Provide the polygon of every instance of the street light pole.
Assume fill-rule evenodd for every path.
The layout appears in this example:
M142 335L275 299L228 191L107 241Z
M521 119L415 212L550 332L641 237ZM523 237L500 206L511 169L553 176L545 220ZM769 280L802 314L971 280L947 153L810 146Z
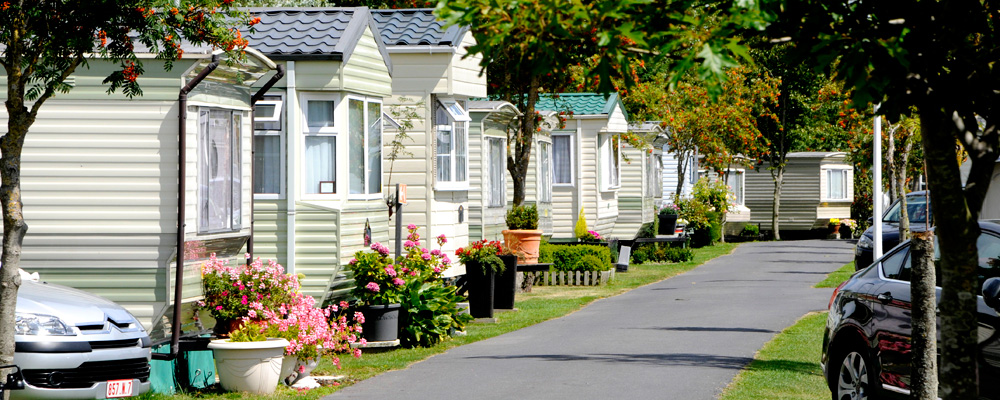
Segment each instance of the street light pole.
M874 228L873 247L873 261L878 259L883 255L882 240L882 215L883 211L882 196L882 162L881 139L881 117L877 114L879 105L875 105L874 111L876 115L874 119L873 156L873 221Z

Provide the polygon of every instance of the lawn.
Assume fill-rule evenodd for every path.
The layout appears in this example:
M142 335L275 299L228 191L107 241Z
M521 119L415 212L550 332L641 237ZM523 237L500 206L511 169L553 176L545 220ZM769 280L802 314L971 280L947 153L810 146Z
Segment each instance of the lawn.
M832 272L821 282L815 285L816 288L835 288L848 279L855 271L854 263L853 261Z
M830 398L830 393L823 377L819 362L823 330L825 324L827 312L808 314L792 326L786 329L765 345L757 354L749 366L741 372L724 392L719 400L770 399L813 399L817 400Z
M598 299L617 295L641 286L657 282L690 270L716 257L731 253L739 244L727 243L693 250L695 259L681 263L632 265L627 273L617 273L613 282L605 286L585 287L545 286L535 286L532 292L517 294L516 306L519 311L496 314L497 323L474 323L467 326L467 335L453 338L429 348L400 349L378 353L366 353L359 360L346 356L341 357L342 366L339 370L326 360L322 363L312 375L344 375L343 386L389 371L405 368L409 365L445 351L451 348L490 338L571 313ZM182 393L176 395L146 394L141 399L163 400L204 399L245 399L248 395L237 393L221 393L217 391ZM274 395L258 398L275 399L315 399L336 391L340 387L324 387L304 392L282 387Z

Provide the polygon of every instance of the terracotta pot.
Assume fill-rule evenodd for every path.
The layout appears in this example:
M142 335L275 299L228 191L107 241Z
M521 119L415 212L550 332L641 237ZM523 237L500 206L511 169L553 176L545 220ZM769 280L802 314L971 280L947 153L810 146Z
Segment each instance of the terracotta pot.
M518 256L518 264L534 264L538 262L539 249L542 232L542 230L504 230L502 233L505 239L505 244L514 254Z

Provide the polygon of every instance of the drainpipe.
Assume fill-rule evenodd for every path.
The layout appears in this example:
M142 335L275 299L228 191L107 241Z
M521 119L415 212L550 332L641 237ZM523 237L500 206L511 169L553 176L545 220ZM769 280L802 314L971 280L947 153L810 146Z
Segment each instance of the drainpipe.
M247 244L247 252L249 255L246 260L247 265L251 264L253 259L254 233L254 205L255 201L253 188L254 176L254 169L253 165L255 161L255 140L251 139L251 161L250 178L251 186L250 211L250 235ZM254 118L255 104L263 98L264 94L270 90L284 75L285 71L283 65L278 65L276 69L276 74L257 91L250 99L251 111L251 134L254 129Z
M301 130L299 126L299 116L295 69L295 61L287 61L286 98L286 144L287 148L286 163L286 208L287 212L286 219L287 226L286 243L286 258L285 262L286 272L294 275L296 268L296 238L295 231L297 180L296 169L300 159L296 156L299 151L299 139Z
M185 213L186 203L186 147L187 99L188 93L192 90L217 68L220 60L218 55L213 55L210 63L196 76L191 80L180 90L178 99L179 113L178 141L179 145L178 158L178 219L176 235L177 247L175 286L171 339L171 359L176 358L179 348L179 340L181 332L181 303L185 254L185 223L186 217Z

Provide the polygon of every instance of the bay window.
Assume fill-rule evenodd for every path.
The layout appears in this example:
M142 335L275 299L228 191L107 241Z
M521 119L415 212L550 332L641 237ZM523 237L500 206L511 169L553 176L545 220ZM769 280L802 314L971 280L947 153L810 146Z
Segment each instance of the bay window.
M254 133L253 186L255 194L263 195L280 196L284 187L283 182L285 138L282 125L283 103L281 96L265 96L262 100L257 102L254 109Z
M228 110L216 108L200 107L198 111L199 156L198 163L199 188L198 199L198 229L200 233L222 232L239 230L241 225L242 194L241 146L243 111Z
M440 98L435 102L434 113L434 122L436 137L436 190L460 189L468 185L468 159L467 134L470 118L464 107L456 99Z
M381 193L382 136L382 112L381 103L353 98L348 99L349 113L349 194L376 194Z

